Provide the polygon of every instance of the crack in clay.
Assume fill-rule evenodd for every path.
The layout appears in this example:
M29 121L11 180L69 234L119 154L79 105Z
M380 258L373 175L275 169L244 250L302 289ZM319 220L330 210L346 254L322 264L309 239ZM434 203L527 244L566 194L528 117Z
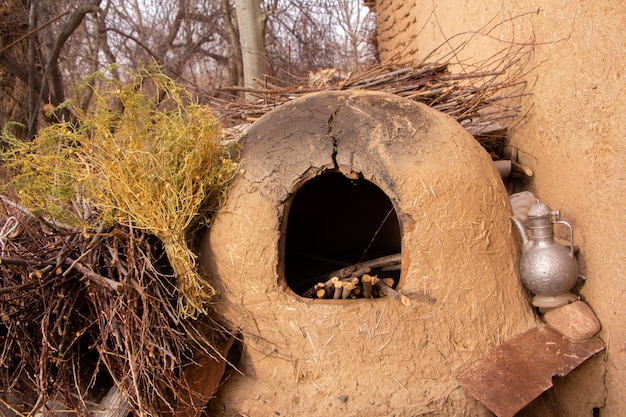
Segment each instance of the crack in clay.
M339 169L339 165L337 161L338 147L338 142L336 138L332 135L333 127L333 122L335 117L342 109L344 105L340 105L330 116L327 122L328 127L327 136L333 140L333 149L331 157L335 169Z

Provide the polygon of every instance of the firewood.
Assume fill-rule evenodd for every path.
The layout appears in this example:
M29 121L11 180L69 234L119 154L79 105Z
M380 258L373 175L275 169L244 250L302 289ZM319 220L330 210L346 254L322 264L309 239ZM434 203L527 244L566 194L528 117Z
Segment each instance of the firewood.
M326 288L326 284L322 282L319 282L302 294L305 297L312 297L317 294L317 292L321 289L322 289ZM319 297L317 298L321 298L323 297Z
M362 276L363 274L371 272L372 269L376 268L388 270L399 270L401 267L401 254L396 254L365 261L334 271L321 275L316 278L316 281L322 281L331 277L338 277L338 279L348 278L354 276Z
M510 160L496 160L498 161L493 161L495 167L502 178L506 178L510 175L512 167L512 161Z
M372 278L369 274L365 274L361 277L361 281L363 286L363 294L364 298L373 298L372 287Z
M350 298L352 291L354 288L354 284L350 282L347 282L342 284L342 292L341 297L342 299L346 299Z
M342 295L342 291L343 283L344 282L338 281L334 283L334 292L333 299L340 299Z
M317 290L316 293L317 298L325 298L326 293L326 289L325 288L321 288Z
M331 276L333 277L329 279L325 282L324 283L325 288L331 288L333 287L335 283L339 281L339 277L337 276Z
M405 306L410 306L411 302L408 298L398 291L390 287L382 280L376 279L373 284L383 293L388 296L401 303Z
M383 278L382 281L388 286L392 288L395 282L393 278Z
M511 172L517 174L518 176L525 177L533 177L534 173L532 169L521 164L513 161L511 165Z

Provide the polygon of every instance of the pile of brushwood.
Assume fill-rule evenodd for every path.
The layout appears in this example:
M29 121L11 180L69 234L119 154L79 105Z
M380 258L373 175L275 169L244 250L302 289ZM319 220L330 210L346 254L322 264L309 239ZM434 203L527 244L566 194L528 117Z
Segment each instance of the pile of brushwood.
M456 59L457 53L461 52L463 45L448 54L438 57L436 61L429 60L437 51L433 52L422 61L409 63L393 60L384 64L378 64L340 78L333 69L322 70L296 85L284 85L280 81L269 78L257 81L258 88L231 87L223 90L243 92L259 99L250 101L221 101L213 98L209 99L216 114L227 125L248 124L281 104L305 94L326 90L343 90L358 89L385 92L423 103L454 118L487 150L494 160L510 158L515 151L507 148L507 127L521 120L522 99L529 95L525 78L528 71L527 65L531 52L527 45L521 44L504 48L485 61L470 64Z
M209 222L237 168L234 148L222 145L220 124L208 107L197 103L188 92L154 67L135 72L128 72L124 83L103 73L93 74L78 91L78 95L90 94L95 105L86 113L71 102L67 104L77 119L43 128L33 141L24 142L11 135L9 127L2 136L7 145L3 155L4 163L18 172L10 184L17 198L2 197L0 236L0 342L0 406L15 413L44 412L58 408L74 410L82 415L105 412L102 397L108 395L117 398L111 407L133 409L140 415L155 415L163 411L182 416L206 403L207 387L191 387L184 373L192 368L190 364L209 360L218 368L224 366L225 359L219 348L230 339L212 319L208 307L214 290L209 281L199 275L189 240L194 230Z
M11 416L60 409L81 414L126 415L198 415L215 392L226 367L226 352L235 338L219 321L219 313L209 309L214 290L209 277L198 275L192 242L196 231L210 225L211 215L218 207L237 168L235 142L224 140L224 128L252 121L281 104L306 93L328 89L362 89L384 91L428 104L458 120L496 159L502 157L507 132L501 123L519 117L519 100L524 94L521 48L475 66L453 65L460 70L453 74L447 63L386 64L341 79L300 85L278 86L265 79L258 88L245 91L258 100L206 100L211 106L201 105L185 90L154 68L127 74L125 84L100 72L89 78L76 95L92 94L95 105L87 112L68 102L74 120L44 128L31 143L12 137L9 125L3 134L3 165L18 172L0 200L0 410ZM193 379L194 371L208 377Z
M140 415L156 415L160 412L183 415L206 403L212 391L203 398L200 389L190 392L190 384L184 376L185 368L205 356L215 359L209 363L223 371L224 353L220 348L229 342L229 336L207 315L194 321L182 319L176 310L178 287L161 242L145 231L117 224L91 232L63 225L34 214L4 198L2 229L0 336L2 347L0 354L0 409L7 415L25 415L35 411L43 413L72 409L80 415L122 415L121 410L134 410ZM219 382L219 378L212 382L213 391Z

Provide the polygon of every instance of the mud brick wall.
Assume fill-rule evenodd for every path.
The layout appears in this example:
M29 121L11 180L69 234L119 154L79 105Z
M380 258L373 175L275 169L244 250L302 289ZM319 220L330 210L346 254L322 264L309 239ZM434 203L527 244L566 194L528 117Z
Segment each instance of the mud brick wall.
M622 417L626 408L626 283L626 242L623 237L626 230L626 187L623 170L626 159L626 93L626 38L622 35L626 29L626 3L617 1L512 0L450 1L377 0L373 6L378 18L380 57L385 62L400 56L405 62L446 56L452 62L476 63L490 58L509 47L527 46L529 54L524 70L528 96L522 102L523 121L509 126L511 149L517 149L518 160L535 171L534 180L521 186L532 191L554 209L558 209L574 225L576 245L580 246L581 272L587 278L579 293L592 307L602 322L601 336L607 343L607 350L559 382L556 387L556 400L564 416Z

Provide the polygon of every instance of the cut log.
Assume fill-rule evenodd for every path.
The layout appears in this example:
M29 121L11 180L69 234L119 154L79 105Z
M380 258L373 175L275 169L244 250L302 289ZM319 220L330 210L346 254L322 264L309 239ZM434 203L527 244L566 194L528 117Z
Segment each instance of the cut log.
M512 162L511 167L511 173L514 173L522 177L533 177L534 173L532 169L521 164L516 162Z
M342 284L342 292L341 297L342 299L346 299L350 298L351 294L354 289L354 284L351 282L347 282Z
M319 290L322 290L327 288L326 284L321 282L319 282L305 292L303 294L304 297L312 297L312 296L317 294ZM320 298L322 297L317 297Z
M406 306L410 306L411 302L408 298L398 291L392 288L385 283L384 280L378 279L373 280L373 285L377 287L381 292Z
M363 294L364 298L373 298L372 285L372 278L369 274L364 274L361 279L361 280L363 287Z
M334 292L333 299L340 299L342 295L343 289L342 291L343 283L344 282L338 281L334 283Z
M335 276L333 276L325 282L324 283L324 287L327 288L333 288L335 283L339 281L339 277Z
M369 260L358 263L354 265L348 266L338 270L318 276L314 281L322 281L330 279L332 277L338 277L338 279L348 278L354 276L361 276L364 274L368 273L374 268L389 270L399 270L401 267L401 254L395 254L379 258Z

